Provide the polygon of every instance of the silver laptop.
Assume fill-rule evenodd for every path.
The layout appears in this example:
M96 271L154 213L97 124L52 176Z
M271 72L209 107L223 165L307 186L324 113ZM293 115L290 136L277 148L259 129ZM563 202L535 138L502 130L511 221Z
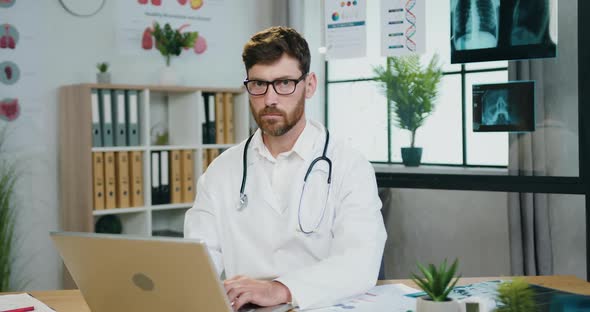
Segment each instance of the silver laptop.
M171 238L155 238L87 233L54 232L50 234L56 245L65 264L91 310L97 312L139 311L143 312L182 311L233 311L204 243L194 240ZM288 311L291 306L281 305L273 307L240 309L242 311Z

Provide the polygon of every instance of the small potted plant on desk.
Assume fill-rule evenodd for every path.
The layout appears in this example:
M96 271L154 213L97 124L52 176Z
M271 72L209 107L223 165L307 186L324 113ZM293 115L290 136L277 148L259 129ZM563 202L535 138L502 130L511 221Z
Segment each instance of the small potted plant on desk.
M455 277L459 260L455 260L451 266L447 268L446 258L438 268L434 264L429 264L427 268L418 263L417 266L424 276L420 277L412 272L412 281L428 295L426 296L417 298L417 307L416 312L456 312L460 311L460 306L458 302L447 297L457 282L460 277Z
M155 21L152 34L155 39L155 46L166 59L166 67L164 67L160 81L163 84L173 84L177 83L176 75L170 67L172 56L179 56L183 49L187 49L194 46L195 42L198 37L198 32L182 32L182 29L189 25L183 25L178 29L174 29L167 23L162 27Z
M499 303L499 307L494 312L521 312L536 311L537 309L536 303L534 298L535 292L523 278L517 278L511 281L506 281L499 285L498 290L497 299Z
M421 161L422 147L415 147L416 130L422 126L426 118L433 112L438 91L438 85L442 77L442 70L438 62L438 56L434 55L429 64L424 69L420 62L419 55L412 55L402 57L388 57L386 67L378 66L373 69L377 80L382 83L384 92L387 98L388 104L395 113L398 126L411 132L411 147L402 147L401 152L404 165L409 166L419 166Z
M97 82L107 84L111 82L111 79L109 71L108 73L109 64L106 62L98 62L96 66L99 72L97 74Z

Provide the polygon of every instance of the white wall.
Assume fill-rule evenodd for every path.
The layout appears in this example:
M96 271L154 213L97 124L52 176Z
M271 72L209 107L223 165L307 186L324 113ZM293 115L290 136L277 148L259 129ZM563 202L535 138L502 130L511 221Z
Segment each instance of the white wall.
M33 92L39 101L33 110L24 106L29 104L23 102L23 112L19 120L32 120L36 126L30 124L16 128L17 123L7 125L12 128L7 147L10 153L20 158L23 175L18 185L19 211L17 228L19 254L16 266L20 273L15 278L22 281L28 280L27 290L52 289L61 287L61 264L57 253L48 235L49 231L59 230L58 199L58 137L58 88L63 85L95 81L95 64L100 61L110 61L113 83L152 84L158 82L159 72L165 61L158 55L144 56L124 55L117 49L116 34L117 1L106 1L105 7L96 16L89 18L74 17L62 9L58 1L16 1L9 14L14 24L21 29L32 28L36 30L35 41L27 53L32 54L31 61L39 64L40 83L28 86L27 92ZM232 23L232 32L219 38L227 48L220 54L205 54L197 59L175 59L172 64L186 85L198 86L239 87L245 76L241 56L242 46L253 33L270 25L272 0L242 1L228 0L227 22ZM33 34L21 33L21 37Z

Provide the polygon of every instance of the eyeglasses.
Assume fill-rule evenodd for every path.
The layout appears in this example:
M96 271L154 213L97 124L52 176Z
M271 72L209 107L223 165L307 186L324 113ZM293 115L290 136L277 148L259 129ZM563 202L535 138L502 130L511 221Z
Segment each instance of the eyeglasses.
M301 78L295 79L278 79L273 81L255 80L251 80L247 79L243 81L249 94L256 96L266 94L268 90L268 86L272 85L275 92L280 95L289 95L295 92L297 84L301 81L305 79L307 72L300 77Z

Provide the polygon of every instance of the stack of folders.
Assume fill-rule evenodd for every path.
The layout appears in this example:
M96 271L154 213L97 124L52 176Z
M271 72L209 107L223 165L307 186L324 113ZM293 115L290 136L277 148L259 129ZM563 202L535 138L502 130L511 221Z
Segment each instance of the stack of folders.
M95 210L132 207L140 207L144 205L142 160L143 156L141 151L132 151L128 152L92 152L92 158L93 164L92 168L93 176L93 204Z
M172 150L168 151L151 151L151 182L152 204L155 205L183 203L190 203L194 201L195 193L194 167L195 163L193 150Z
M204 121L202 127L202 140L203 144L235 144L233 108L234 110L233 93L225 93L219 92L217 93L203 93L204 111Z
M124 146L138 146L140 142L139 125L139 96L137 91L133 90L123 90L91 89L92 121L92 146L97 147Z

